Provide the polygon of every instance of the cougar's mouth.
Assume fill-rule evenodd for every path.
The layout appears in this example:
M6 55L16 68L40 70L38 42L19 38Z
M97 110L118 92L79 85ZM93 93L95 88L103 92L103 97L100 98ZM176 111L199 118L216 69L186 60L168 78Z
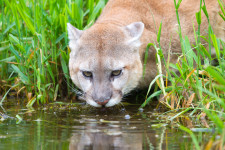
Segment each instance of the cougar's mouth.
M116 92L117 96L112 96L109 100L97 101L99 102L94 101L91 97L86 94L84 94L78 98L81 100L87 101L86 102L86 103L92 106L97 107L111 107L116 105L120 103L122 99L122 92L118 91Z

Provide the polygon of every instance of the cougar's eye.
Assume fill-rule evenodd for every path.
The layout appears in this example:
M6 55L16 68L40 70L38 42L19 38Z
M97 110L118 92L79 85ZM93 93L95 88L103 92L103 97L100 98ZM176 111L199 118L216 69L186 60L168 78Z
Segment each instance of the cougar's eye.
M112 70L111 76L113 77L121 75L122 71L123 70L114 70L113 72Z
M91 78L92 76L92 72L88 71L82 71L83 76L86 77Z

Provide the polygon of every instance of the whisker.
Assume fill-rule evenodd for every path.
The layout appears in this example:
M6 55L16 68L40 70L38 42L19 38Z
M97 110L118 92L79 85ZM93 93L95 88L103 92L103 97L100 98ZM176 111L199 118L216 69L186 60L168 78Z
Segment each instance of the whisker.
M121 99L121 101L125 101L130 95L133 95L130 93L126 93L128 94L123 95Z
M125 107L123 103L121 102L117 103L122 106L124 108Z
M75 95L81 96L85 94L80 90L77 89L73 87L73 85L67 82L65 78L64 79L64 80L68 86L69 86L72 91L73 92L77 94Z

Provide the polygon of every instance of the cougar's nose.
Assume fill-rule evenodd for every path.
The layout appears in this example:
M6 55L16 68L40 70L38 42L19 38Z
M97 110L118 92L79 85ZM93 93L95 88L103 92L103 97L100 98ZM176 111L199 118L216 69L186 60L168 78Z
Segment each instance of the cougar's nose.
M97 83L97 81L93 83L94 90L93 91L92 95L92 99L98 104L102 106L106 105L110 100L112 96L112 89L109 81L107 80L105 80L101 79L102 81L100 82L100 78Z
M95 101L100 105L106 105L109 101L111 99L107 99L105 100L101 100Z
M93 97L93 100L98 104L103 106L107 104L111 98L111 94L110 96L98 97Z

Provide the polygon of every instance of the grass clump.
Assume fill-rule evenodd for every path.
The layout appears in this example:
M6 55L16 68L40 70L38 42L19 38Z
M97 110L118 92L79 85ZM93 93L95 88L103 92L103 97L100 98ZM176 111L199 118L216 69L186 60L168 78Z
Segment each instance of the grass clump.
M100 13L106 2L105 0L90 0L86 1L78 0L62 0L58 1L36 0L32 1L24 0L4 0L0 2L1 9L0 7L0 94L5 94L0 103L2 103L9 91L15 91L9 93L12 95L25 95L28 100L28 105L32 105L34 102L41 103L45 103L50 100L55 100L59 96L69 96L73 88L69 76L68 65L69 55L70 51L67 46L68 42L67 36L66 23L69 22L80 29L86 28L94 23L95 19ZM66 85L64 81L68 82Z
M206 128L214 128L216 129L213 137L209 141L205 148L209 149L213 148L224 149L223 145L225 141L225 129L224 125L225 113L224 114L225 106L225 57L225 43L215 35L211 26L204 0L200 0L200 10L196 13L196 17L198 25L198 30L194 32L196 39L195 47L196 53L194 52L187 36L183 36L180 23L178 10L182 0L174 1L179 28L178 26L178 32L180 39L182 54L179 58L176 64L167 64L161 51L160 44L158 40L159 49L155 44L149 44L154 46L157 51L157 56L159 62L163 62L167 71L167 75L163 77L165 81L169 80L172 85L163 87L161 82L163 75L160 74L161 71L159 66L159 74L150 85L150 89L154 82L159 86L160 90L151 94L150 96L147 96L145 103L141 104L143 108L153 97L161 96L160 102L170 109L177 113L169 119L170 121L189 111L189 116L196 116L202 119L209 119L214 122L212 126L206 125ZM200 35L201 15L205 15L208 19L208 37L203 37ZM194 141L196 149L200 149L197 139L191 130L180 125L180 129L189 133ZM220 16L221 16L225 22L225 4L220 0L218 0L221 10ZM208 49L201 43L201 39L207 40ZM215 48L216 58L212 58L212 50ZM220 136L216 144L212 144L215 140L216 135ZM159 35L161 31L161 26L159 29ZM213 65L216 60L217 64ZM178 71L180 75L176 75ZM201 60L204 60L203 64Z

